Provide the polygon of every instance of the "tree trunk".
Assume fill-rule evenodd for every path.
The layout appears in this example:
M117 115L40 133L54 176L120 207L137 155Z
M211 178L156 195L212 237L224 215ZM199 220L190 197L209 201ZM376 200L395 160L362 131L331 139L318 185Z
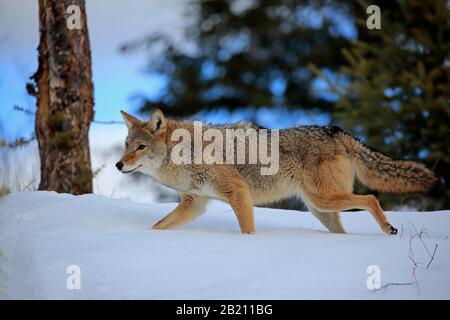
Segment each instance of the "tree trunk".
M76 194L92 193L92 173L90 161L89 142L88 135L90 124L93 118L93 92L90 48L86 18L84 0L39 0L40 43L38 48L39 54L39 64L38 69L33 78L37 84L37 107L35 129L39 147L41 166L41 178L39 189ZM77 5L80 9L81 29L69 29L65 19L70 16L65 10L72 5Z

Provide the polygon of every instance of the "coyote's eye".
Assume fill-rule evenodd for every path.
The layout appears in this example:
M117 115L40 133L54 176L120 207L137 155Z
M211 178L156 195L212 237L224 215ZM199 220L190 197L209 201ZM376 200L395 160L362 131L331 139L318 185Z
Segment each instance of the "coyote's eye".
M145 148L145 145L139 145L139 148L138 146L137 150L141 150Z

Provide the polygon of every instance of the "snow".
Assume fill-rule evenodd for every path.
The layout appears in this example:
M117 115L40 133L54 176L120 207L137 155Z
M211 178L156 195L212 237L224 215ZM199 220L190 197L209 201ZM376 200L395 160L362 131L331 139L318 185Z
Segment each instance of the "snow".
M103 195L110 198L127 199L144 203L151 203L157 200L164 199L174 201L178 198L175 192L143 176L134 175L132 180L129 176L119 174L114 164L122 158L127 129L125 124L102 125L93 123L89 133L92 170L96 173L93 180L94 193ZM16 148L0 148L0 187L6 186L13 191L37 190L39 184L40 176L40 163L37 142L33 142Z
M65 299L314 299L450 299L450 293L450 211L426 212L386 212L393 225L399 228L399 235L390 237L383 235L368 212L351 212L343 214L343 223L349 233L344 235L330 234L308 213L284 210L255 208L257 233L253 235L240 235L236 220L228 204L212 201L206 213L195 221L176 230L151 230L151 226L177 205L173 203L154 203L146 204L108 198L101 195L75 196L50 192L26 192L15 192L0 199L0 298ZM416 282L411 285L392 285L376 291L367 289L367 267L376 264L381 270L381 284ZM79 265L81 289L70 290L65 286L68 278L67 268L72 265ZM424 246L433 252L436 242L438 247L429 268L425 268L431 259ZM418 265L414 277L410 251ZM421 238L412 236L417 233L414 228L423 232Z

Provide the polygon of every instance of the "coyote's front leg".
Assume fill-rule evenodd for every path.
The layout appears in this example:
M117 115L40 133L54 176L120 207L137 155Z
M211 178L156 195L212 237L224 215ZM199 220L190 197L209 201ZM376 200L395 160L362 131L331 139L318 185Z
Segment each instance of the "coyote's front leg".
M205 211L208 200L208 198L200 196L189 194L184 193L180 193L180 202L176 208L165 217L157 223L151 228L156 229L171 229L176 227L187 223L191 221L200 215Z
M242 233L253 234L255 230L253 208L253 203L250 190L248 184L240 178L224 174L216 186L218 192L222 197L226 201L230 204L236 216Z

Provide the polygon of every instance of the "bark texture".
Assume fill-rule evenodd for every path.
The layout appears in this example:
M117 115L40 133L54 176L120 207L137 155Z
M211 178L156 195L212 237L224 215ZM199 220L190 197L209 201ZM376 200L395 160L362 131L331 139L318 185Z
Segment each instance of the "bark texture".
M90 124L93 118L93 91L90 48L87 25L84 0L39 0L40 43L38 48L39 54L39 68L33 77L37 85L37 107L35 129L38 142L41 164L41 178L39 189L76 194L92 193L92 173L90 161L89 142L88 135ZM81 29L68 29L66 19L71 15L65 12L70 5L76 5L80 7Z

